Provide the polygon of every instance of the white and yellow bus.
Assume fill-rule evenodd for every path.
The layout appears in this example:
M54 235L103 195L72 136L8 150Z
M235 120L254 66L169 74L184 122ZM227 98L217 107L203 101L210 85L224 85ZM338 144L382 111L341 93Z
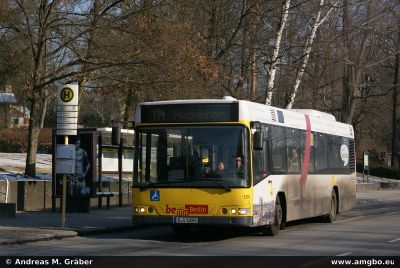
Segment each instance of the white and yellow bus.
M321 216L331 223L336 217L337 213L351 209L355 202L355 188L356 180L355 165L354 134L352 126L336 121L333 115L313 110L287 110L242 100L237 100L231 97L225 97L219 100L185 100L150 102L139 104L136 112L134 174L134 180L132 188L133 223L146 225L159 224L170 224L176 232L186 232L193 226L231 226L258 227L264 234L275 235L284 228L286 222L306 218Z

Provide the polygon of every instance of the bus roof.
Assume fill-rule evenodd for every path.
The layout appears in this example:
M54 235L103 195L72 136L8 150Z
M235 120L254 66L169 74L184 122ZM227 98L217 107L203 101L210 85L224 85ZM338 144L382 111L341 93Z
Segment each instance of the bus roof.
M258 121L258 122L306 130L306 125L305 114L309 117L311 124L311 130L317 132L352 138L354 138L354 131L352 126L348 124L337 122L334 116L328 113L318 111L310 109L284 109L266 105L243 100L238 100L231 97L225 97L222 99L203 99L181 100L146 102L142 103L137 107L135 120L139 123L141 122L141 106L162 105L177 105L200 104L224 104L237 103L239 115L238 116L239 121Z

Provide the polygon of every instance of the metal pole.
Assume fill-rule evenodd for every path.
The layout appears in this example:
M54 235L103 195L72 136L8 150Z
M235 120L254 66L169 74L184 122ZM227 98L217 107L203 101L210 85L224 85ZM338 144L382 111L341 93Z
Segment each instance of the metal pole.
M67 183L67 175L65 174L63 174L63 181L62 198L62 208L61 213L61 226L62 228L65 227L65 223L66 205L66 201ZM64 139L64 144L66 145L69 143L68 136L65 136Z
M43 209L46 209L46 182L44 179L44 186L43 201Z
M56 210L56 185L57 179L55 169L55 161L56 150L57 138L55 130L53 130L52 135L52 182L51 187L52 192L51 196L52 200L52 212L54 213Z
M100 133L98 137L98 191L100 192L104 191L102 189L102 153L103 149L102 144L103 146L102 139L102 134Z
M123 141L122 136L121 134L120 145L119 143L118 154L118 161L119 179L119 207L122 207L122 171L123 167L122 166L123 148Z

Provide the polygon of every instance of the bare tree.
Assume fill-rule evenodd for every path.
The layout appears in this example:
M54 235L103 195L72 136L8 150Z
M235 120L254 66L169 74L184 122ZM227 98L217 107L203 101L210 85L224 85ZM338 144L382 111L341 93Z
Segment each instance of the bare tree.
M75 12L74 8L82 4L77 2L73 6L69 1L53 0L30 1L22 0L13 0L8 7L10 11L20 14L21 19L10 20L3 24L3 27L25 41L25 45L29 52L27 56L30 67L31 76L28 82L29 88L28 93L30 104L29 134L25 174L31 176L36 176L36 155L40 130L43 126L44 116L46 112L48 99L51 95L49 89L54 83L64 81L95 70L115 66L115 62L104 61L100 62L81 54L83 39L89 32L91 23L86 20L84 13ZM81 69L84 64L89 67ZM85 9L83 3L81 8ZM120 62L117 64L125 64Z
M343 96L341 110L341 121L348 123L352 123L357 101L357 97L363 78L363 71L364 73L367 58L366 56L368 41L370 34L369 29L364 25L370 23L370 13L371 3L366 0L365 17L366 19L363 27L361 27L361 32L359 40L357 42L357 49L354 48L354 43L352 43L350 35L351 23L352 19L351 14L352 5L350 0L344 0L343 5L343 45L344 59L343 92Z

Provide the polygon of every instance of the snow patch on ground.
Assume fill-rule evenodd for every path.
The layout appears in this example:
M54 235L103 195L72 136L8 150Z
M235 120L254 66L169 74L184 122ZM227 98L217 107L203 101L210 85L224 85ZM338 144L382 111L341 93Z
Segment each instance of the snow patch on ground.
M0 180L6 180L10 181L21 180L41 180L52 181L52 154L37 154L36 156L37 160L36 165L37 173L36 178L30 178L24 175L25 166L26 160L26 153L0 153ZM102 175L102 181L118 182L118 177L114 176L106 176ZM123 178L123 180L131 180L131 178Z
M38 180L51 180L52 160L52 154L37 154L36 157L37 158L36 167L38 172L36 178L28 178L23 174L25 169L26 157L26 153L0 153L0 179L13 180L40 179ZM44 173L40 173L41 171L45 171Z
M8 167L6 166L14 167L25 168L26 158L26 154L24 153L0 153L0 167ZM51 169L52 165L52 155L50 154L38 154L36 155L37 159L36 166L39 169Z

